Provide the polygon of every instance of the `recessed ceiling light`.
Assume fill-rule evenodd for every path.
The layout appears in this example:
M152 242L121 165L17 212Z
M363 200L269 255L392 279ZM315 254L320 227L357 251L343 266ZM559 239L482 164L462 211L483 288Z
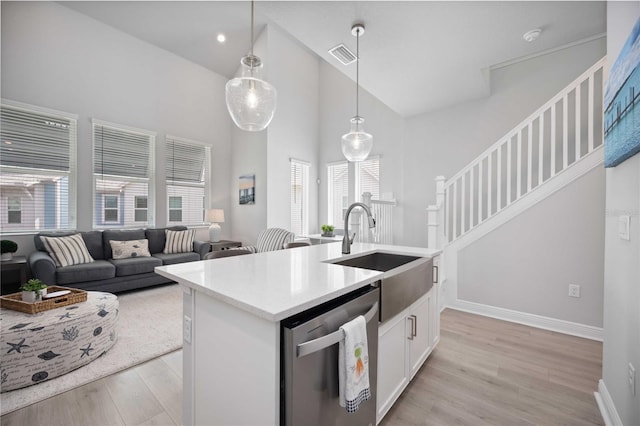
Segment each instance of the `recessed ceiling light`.
M528 42L532 42L536 40L540 35L542 31L541 29L534 29L527 32L523 35L523 39Z
M220 43L224 43L226 40L226 36L224 34L220 33L217 36L217 41Z

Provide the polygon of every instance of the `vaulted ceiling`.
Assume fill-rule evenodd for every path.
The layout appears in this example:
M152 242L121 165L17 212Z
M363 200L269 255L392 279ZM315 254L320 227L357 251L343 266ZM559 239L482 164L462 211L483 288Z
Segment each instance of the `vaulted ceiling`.
M549 2L487 1L446 2L426 1L362 1L352 2L330 1L259 1L255 5L257 34L268 24L275 24L349 77L355 79L355 65L344 66L327 53L330 48L342 42L355 53L357 40L351 34L351 25L356 22L364 22L366 30L360 41L360 80L361 86L404 117L486 96L489 89L488 77L491 68L515 60L603 36L606 31L606 2L588 1ZM250 3L243 1L116 1L112 2L76 1L61 3L66 6L228 77L232 76L238 68L240 59L250 48ZM537 41L529 43L521 35L534 28L543 29ZM215 40L219 33L226 34L226 42L222 45Z

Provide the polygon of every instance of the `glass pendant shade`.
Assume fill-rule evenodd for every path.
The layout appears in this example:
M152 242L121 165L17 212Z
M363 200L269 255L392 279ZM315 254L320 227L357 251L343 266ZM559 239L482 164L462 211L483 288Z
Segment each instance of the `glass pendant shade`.
M342 152L346 159L351 162L356 162L365 160L368 156L372 149L373 143L373 138L371 134L365 132L363 126L364 120L362 117L356 116L351 119L351 128L350 132L342 136Z
M225 88L226 104L231 117L235 124L241 129L248 131L262 131L270 124L275 112L277 99L277 92L274 86L261 79L262 66L261 61L257 56L250 55L242 58L242 75L227 82Z

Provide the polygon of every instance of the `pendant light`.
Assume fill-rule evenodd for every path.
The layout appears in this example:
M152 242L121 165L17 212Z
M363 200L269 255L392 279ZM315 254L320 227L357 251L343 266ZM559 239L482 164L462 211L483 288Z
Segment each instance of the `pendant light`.
M363 127L364 119L359 116L359 37L363 34L365 29L363 24L355 24L352 28L352 34L357 38L356 65L356 114L351 120L351 125L350 132L342 136L342 152L346 159L351 162L356 162L365 160L371 151L373 143L373 138L371 134L365 132Z
M261 78L262 74L262 60L253 54L254 38L254 1L251 1L251 49L249 54L241 59L241 76L228 81L225 88L226 105L233 121L240 129L248 131L262 131L270 124L275 112L277 96L276 89L269 83Z

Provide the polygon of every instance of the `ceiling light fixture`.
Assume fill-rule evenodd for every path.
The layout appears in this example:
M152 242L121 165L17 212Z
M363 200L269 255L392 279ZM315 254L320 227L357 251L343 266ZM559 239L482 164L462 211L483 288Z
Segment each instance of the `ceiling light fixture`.
M277 96L276 90L272 85L261 78L262 70L262 60L253 54L254 40L254 1L251 1L251 49L249 54L241 59L241 77L237 77L227 82L225 89L226 105L233 121L240 129L248 131L260 131L264 129L270 124L275 112Z
M534 29L527 32L523 35L523 39L528 42L532 42L536 40L540 35L542 31L541 29Z
M356 114L351 120L351 127L350 132L342 136L342 152L346 159L351 162L356 162L365 160L371 151L373 142L373 138L371 134L365 132L363 127L364 119L359 116L359 37L363 34L365 29L363 24L355 24L352 28L352 33L356 38L357 42L356 57Z
M226 36L224 34L220 33L219 33L216 38L219 43L224 43L226 40Z

